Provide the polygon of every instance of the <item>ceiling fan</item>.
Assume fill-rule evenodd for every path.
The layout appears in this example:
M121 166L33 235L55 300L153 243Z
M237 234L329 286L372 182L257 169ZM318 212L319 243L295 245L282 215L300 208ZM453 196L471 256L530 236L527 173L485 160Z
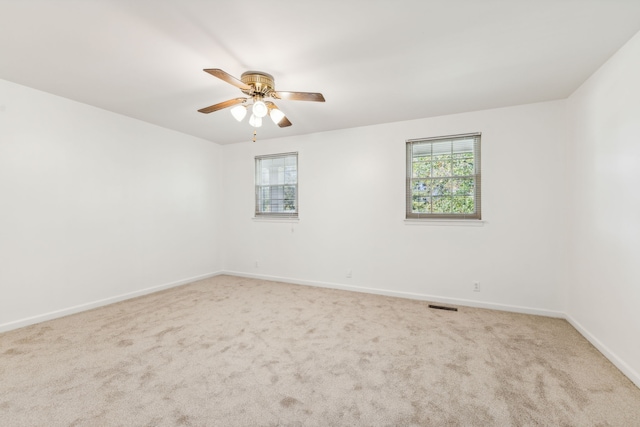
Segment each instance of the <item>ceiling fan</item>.
M265 100L265 98L299 101L306 101L325 102L324 96L320 93L282 91L275 91L274 78L269 74L258 71L249 71L242 73L240 80L220 69L204 69L204 71L240 89L247 97L235 98L197 110L205 114L231 107L231 113L237 121L242 121L247 113L247 107L251 105L251 116L249 121L250 125L256 128L262 126L262 118L269 115L275 124L281 127L287 127L293 125L273 101Z

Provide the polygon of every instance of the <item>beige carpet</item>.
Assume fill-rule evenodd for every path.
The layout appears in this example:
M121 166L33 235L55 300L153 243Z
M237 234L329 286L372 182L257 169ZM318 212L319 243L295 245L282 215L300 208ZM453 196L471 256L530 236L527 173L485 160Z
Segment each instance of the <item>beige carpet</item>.
M640 426L640 391L564 320L461 307L458 312L431 310L426 302L225 276L221 276L60 319L0 334L0 426L533 426Z

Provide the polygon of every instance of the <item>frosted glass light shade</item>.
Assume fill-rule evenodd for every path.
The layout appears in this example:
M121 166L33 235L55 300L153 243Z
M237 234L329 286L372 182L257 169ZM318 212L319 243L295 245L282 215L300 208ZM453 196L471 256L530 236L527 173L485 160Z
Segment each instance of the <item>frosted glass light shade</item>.
M234 107L230 109L230 111L233 117L239 122L243 120L247 113L247 108L243 105L239 105Z
M262 118L260 117L258 117L254 114L252 114L249 120L249 124L254 127L261 127L262 125Z
M268 111L268 109L266 105L263 101L257 100L259 101L254 102L252 110L253 114L254 115L259 118L261 118L267 115Z
M269 113L272 120L276 125L285 117L285 115L281 110L274 108Z

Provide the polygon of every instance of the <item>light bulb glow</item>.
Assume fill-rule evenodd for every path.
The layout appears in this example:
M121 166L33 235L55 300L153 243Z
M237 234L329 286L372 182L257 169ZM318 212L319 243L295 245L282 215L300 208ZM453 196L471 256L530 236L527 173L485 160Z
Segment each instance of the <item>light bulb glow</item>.
M247 108L243 105L240 105L233 107L230 111L233 117L239 122L241 122L246 115L247 113Z
M252 111L253 113L256 117L261 118L267 115L268 111L268 109L266 105L263 101L259 100L255 102L254 101Z
M277 125L285 116L285 114L280 110L276 108L272 108L270 112L270 116L273 122Z
M254 114L252 114L249 120L249 124L255 128L263 126L262 125L262 118L260 117L258 117Z

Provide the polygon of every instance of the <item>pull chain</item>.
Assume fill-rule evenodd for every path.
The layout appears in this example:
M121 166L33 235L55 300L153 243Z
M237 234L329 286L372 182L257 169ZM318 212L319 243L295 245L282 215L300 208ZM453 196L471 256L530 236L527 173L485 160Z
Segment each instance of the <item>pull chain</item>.
M256 142L256 139L257 131L254 129L253 135L252 142Z

